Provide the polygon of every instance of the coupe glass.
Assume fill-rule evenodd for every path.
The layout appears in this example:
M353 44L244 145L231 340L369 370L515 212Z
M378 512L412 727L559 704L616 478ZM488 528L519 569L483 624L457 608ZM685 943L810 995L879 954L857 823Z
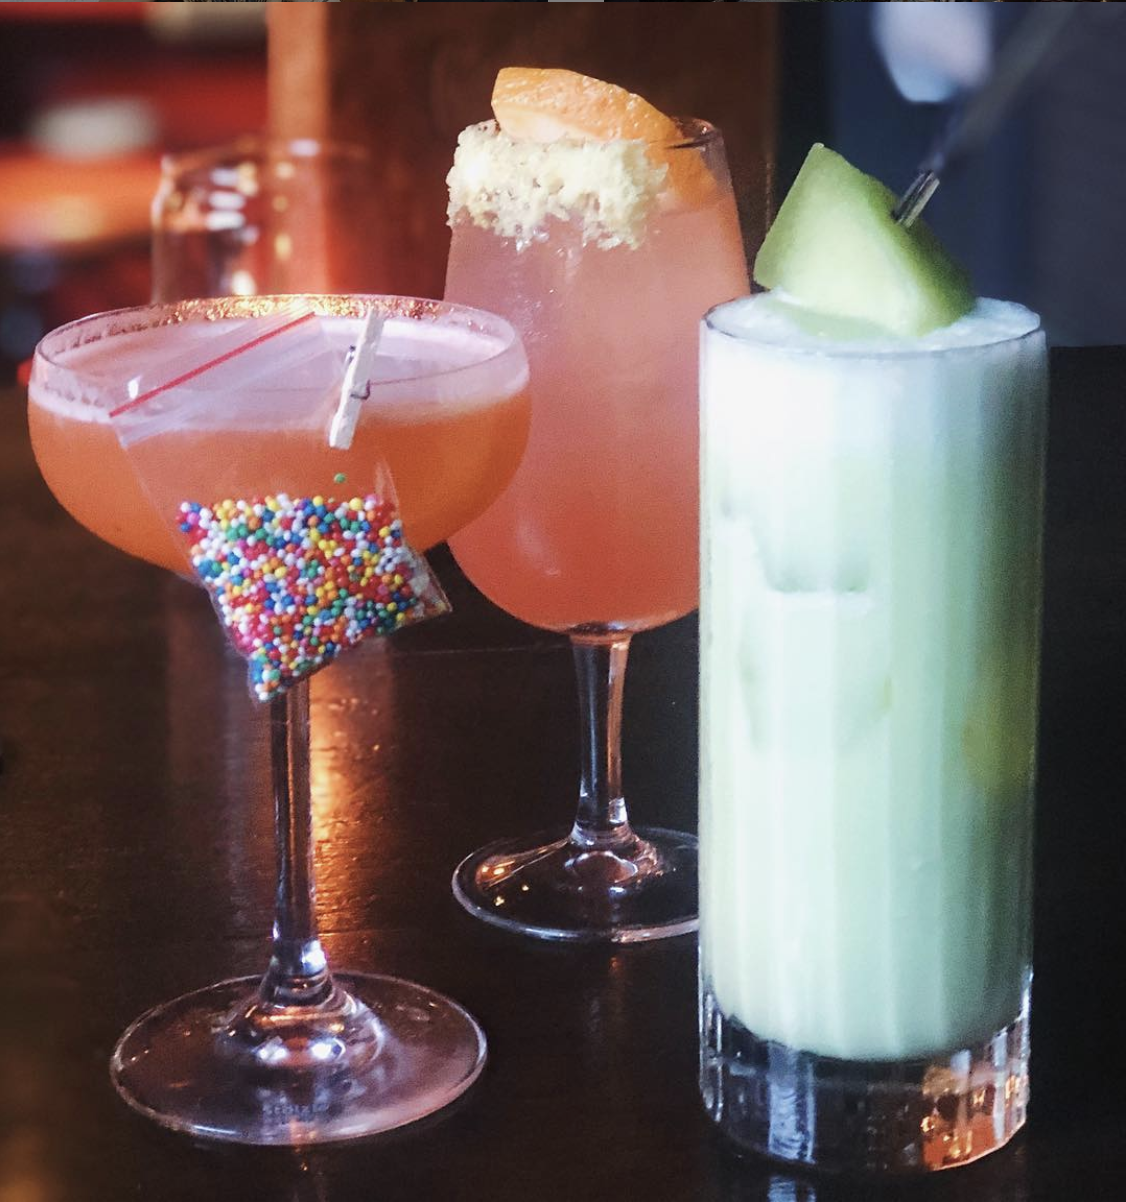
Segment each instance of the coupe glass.
M450 546L469 579L498 606L532 624L571 636L582 712L582 772L577 819L566 829L493 843L465 859L454 875L454 892L465 908L490 923L548 939L630 942L695 930L697 919L696 838L685 832L631 826L621 785L619 746L624 677L630 635L670 622L697 607L698 482L697 326L703 311L748 289L743 246L720 133L705 121L685 120L676 143L658 148L669 164L666 179L694 182L688 199L662 194L631 242L610 246L576 219L552 218L531 236L516 238L455 210L446 297L508 315L525 340L532 372L533 416L528 450L509 487L484 515L451 539Z
M269 702L278 866L277 898L270 963L265 975L221 982L157 1007L138 1019L122 1036L111 1059L114 1085L131 1106L167 1127L222 1140L253 1144L306 1144L347 1139L399 1127L449 1103L473 1082L485 1061L485 1039L474 1019L455 1002L419 985L386 976L331 973L316 930L309 769L309 702L307 679ZM322 316L330 338L344 353L372 308L389 322L410 323L410 349L370 384L350 451L329 451L315 431L193 429L199 452L177 458L175 491L185 497L222 497L233 457L214 450L235 443L281 471L293 496L312 495L327 470L370 481L381 462L393 473L407 536L420 549L440 541L485 507L504 486L517 463L527 431L526 362L519 338L507 322L490 314L438 302L371 296L302 297ZM86 318L48 334L36 350L30 388L29 422L37 461L56 497L81 522L114 546L179 572L188 566L165 520L156 513L107 417L108 392L131 375L150 333L269 315L293 301L292 297L253 297L158 305Z

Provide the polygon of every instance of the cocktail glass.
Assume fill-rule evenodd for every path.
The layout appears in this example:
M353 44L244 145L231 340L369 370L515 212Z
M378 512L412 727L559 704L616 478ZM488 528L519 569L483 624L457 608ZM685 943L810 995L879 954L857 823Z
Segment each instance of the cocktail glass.
M270 966L263 977L225 981L159 1006L138 1019L123 1035L111 1059L114 1085L131 1106L167 1127L221 1140L255 1144L305 1144L353 1138L401 1126L448 1104L474 1081L484 1063L485 1040L475 1021L456 1003L424 987L388 976L331 973L316 929L309 771L308 681L269 701L279 874ZM437 302L374 296L314 296L300 298L323 317L325 331L343 355L373 308L403 335L371 383L349 451L330 450L320 431L270 428L195 428L176 431L162 470L185 500L228 496L230 474L283 478L293 496L311 496L338 473L357 485L383 464L393 475L408 537L420 547L433 545L483 509L507 482L520 456L528 427L527 368L520 340L508 322L487 313ZM37 349L30 386L30 426L37 462L55 495L78 520L119 549L181 572L189 565L118 442L106 412L124 380L231 323L275 313L293 297L256 297L189 301L96 315L47 334Z
M468 578L497 605L531 624L570 635L578 674L582 737L582 775L577 818L571 828L493 843L465 859L454 874L454 894L470 912L493 924L549 939L630 942L693 931L697 915L696 838L684 832L631 826L621 786L620 728L624 678L630 635L673 621L697 605L698 317L713 304L746 292L748 285L742 242L720 132L704 121L686 120L675 143L652 148L667 161L666 186L639 225L624 236L604 226L611 205L592 206L585 216L549 216L537 230L516 236L455 210L446 296L502 312L521 330L532 370L533 418L527 453L510 485L484 515L451 539L451 549ZM529 155L619 154L625 144L526 144Z
M701 1086L708 1111L731 1139L768 1155L838 1170L910 1172L966 1163L1004 1144L1024 1123L1028 1091L1032 808L1037 700L1046 383L1045 339L1035 315L1017 305L985 300L953 325L919 338L858 341L805 332L758 297L718 307L705 321L702 380L701 815Z

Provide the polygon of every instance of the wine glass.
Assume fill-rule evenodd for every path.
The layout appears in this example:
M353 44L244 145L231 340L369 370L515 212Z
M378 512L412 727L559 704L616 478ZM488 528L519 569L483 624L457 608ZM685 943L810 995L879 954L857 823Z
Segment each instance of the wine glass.
M112 1056L112 1081L128 1104L164 1126L216 1139L251 1144L307 1144L348 1139L401 1126L446 1105L472 1084L484 1065L485 1039L474 1019L457 1003L420 985L386 976L332 972L317 934L309 773L308 678L268 701L278 866L277 894L270 961L265 975L221 982L155 1007L127 1028ZM227 497L256 471L279 473L293 496L311 496L332 478L369 479L382 462L394 477L408 538L421 548L438 542L486 506L505 484L518 461L527 431L526 362L519 338L507 321L466 307L406 298L370 296L301 297L315 311L342 358L372 309L384 319L384 339L349 451L330 450L316 428L239 427L237 404L229 407L229 424L188 428L189 438L170 455L161 490L187 499ZM39 468L58 499L79 521L118 548L180 572L189 566L173 535L177 523L156 511L108 417L109 402L138 367L249 318L274 315L294 298L254 297L187 301L96 315L54 330L37 347L30 384L29 425Z
M507 489L485 514L449 540L455 557L469 579L502 609L534 625L568 634L573 647L582 716L582 771L577 818L571 828L493 843L464 859L454 875L454 893L466 909L493 924L547 939L633 942L693 931L697 921L696 839L689 833L631 826L621 785L620 735L624 674L631 635L669 622L695 609L698 596L697 346L699 317L712 305L748 291L746 264L721 135L707 121L683 120L676 141L654 148L667 162L667 184L637 229L605 229L607 205L553 218L515 236L509 214L479 213L459 204L456 160L451 182L452 235L446 297L500 311L520 330L528 350L533 388L532 429L526 455ZM497 189L503 204L543 176L512 165L512 138L475 127L469 197L478 196L481 174L491 169L489 138L507 138L498 161L514 173L510 190ZM565 143L528 143L529 162L540 162Z

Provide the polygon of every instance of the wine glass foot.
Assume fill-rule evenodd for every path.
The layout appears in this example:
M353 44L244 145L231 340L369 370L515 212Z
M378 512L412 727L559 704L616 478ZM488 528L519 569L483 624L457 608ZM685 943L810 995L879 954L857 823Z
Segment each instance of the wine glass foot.
M455 1100L479 1075L485 1062L485 1037L474 1019L455 1002L427 988L392 977L344 973L334 979L345 992L345 1009L328 1023L284 1024L277 1038L248 1050L231 1037L233 1018L253 1005L260 979L250 977L226 981L176 999L147 1012L126 1030L114 1051L110 1071L115 1088L130 1106L165 1127L207 1138L243 1144L296 1146L342 1141L393 1130L431 1114Z
M698 925L697 840L690 834L658 828L635 828L633 839L625 849L591 849L575 843L569 835L538 835L495 842L466 857L453 874L453 893L469 913L493 925L538 938L561 941L629 943L659 939L694 932Z

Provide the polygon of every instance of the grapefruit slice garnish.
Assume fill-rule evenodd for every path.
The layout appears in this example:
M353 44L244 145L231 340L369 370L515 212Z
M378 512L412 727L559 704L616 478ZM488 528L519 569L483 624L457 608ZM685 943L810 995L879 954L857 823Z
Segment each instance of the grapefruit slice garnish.
M678 136L677 125L643 98L615 85L568 70L518 67L505 67L498 72L492 96L493 111L502 130L512 137L544 142L565 138L598 140L635 139L656 143L675 141Z
M670 149L684 139L677 123L643 98L616 85L566 69L521 67L504 67L497 73L491 104L500 129L510 137L544 143L561 140L594 141L638 140L647 143L649 159L668 165L667 185L684 202L701 203L715 184L699 153L689 149Z

